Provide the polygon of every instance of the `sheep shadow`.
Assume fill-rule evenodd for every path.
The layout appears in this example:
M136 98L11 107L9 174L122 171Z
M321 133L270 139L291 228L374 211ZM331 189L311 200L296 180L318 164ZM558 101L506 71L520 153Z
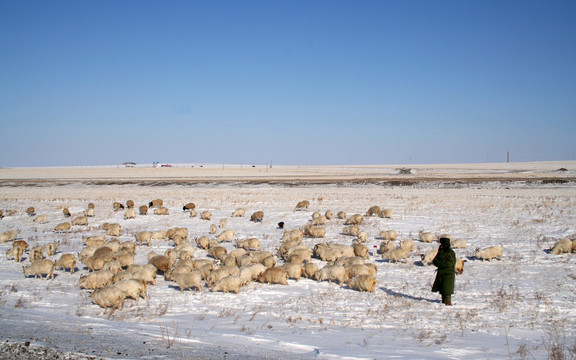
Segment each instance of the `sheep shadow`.
M418 297L410 295L397 292L393 290L387 288L381 287L380 289L389 295L393 296L400 297L411 300L419 301L423 301L431 303L439 303L442 301L440 300L436 300L420 297Z

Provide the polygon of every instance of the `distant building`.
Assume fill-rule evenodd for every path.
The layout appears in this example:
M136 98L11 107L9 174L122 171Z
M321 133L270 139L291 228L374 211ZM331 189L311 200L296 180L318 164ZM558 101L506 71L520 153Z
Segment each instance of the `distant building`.
M126 167L135 167L136 165L136 163L134 162L125 162L122 164Z

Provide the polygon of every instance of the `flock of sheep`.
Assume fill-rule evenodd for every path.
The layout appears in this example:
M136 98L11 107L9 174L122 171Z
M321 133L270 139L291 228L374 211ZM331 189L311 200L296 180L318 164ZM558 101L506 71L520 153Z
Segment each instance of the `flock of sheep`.
M275 252L262 250L260 240L256 238L239 239L241 234L227 228L227 219L220 219L218 225L211 224L209 233L191 240L187 227L174 227L166 230L140 231L130 234L123 234L122 226L117 223L105 223L100 227L101 235L82 236L83 246L77 254L65 253L54 259L59 250L59 242L50 242L42 246L30 246L24 239L18 239L19 230L0 232L0 243L11 243L12 247L6 251L6 259L22 262L26 256L29 264L23 267L24 277L54 278L55 270L64 270L74 274L80 261L89 272L78 277L79 288L89 290L92 301L103 308L121 309L125 300L147 298L147 286L155 286L157 276L161 275L181 291L189 289L201 290L207 287L212 291L239 293L240 289L253 281L264 283L288 285L288 279L298 280L304 278L338 283L356 291L375 292L377 266L369 261L372 255L366 245L369 235L361 227L366 217L392 218L393 210L372 206L364 215L356 214L349 216L341 210L335 217L343 222L342 234L349 235L353 240L348 244L321 241L310 248L302 242L304 238L322 239L326 237L325 225L330 221L335 221L332 211L314 212L309 220L298 229L284 230ZM379 233L381 240L379 251L381 258L390 262L406 261L415 248L415 239L398 240L398 233L393 230L384 230ZM57 224L52 231L65 234L75 227L87 226L95 213L95 206L91 202L81 216L72 217L67 208L63 209L63 215L71 220ZM467 248L467 241L442 234L437 236L430 232L419 231L419 242L432 243L443 237L449 237L453 248ZM169 247L162 255L148 250L147 263L135 264L136 251L144 251L153 241L166 243ZM146 216L150 208L158 216L169 216L169 211L159 198L137 208L139 216ZM475 258L484 260L502 259L502 245L475 250ZM124 211L124 219L133 219L137 216L134 201L128 200L125 204L118 202L111 204L114 211ZM555 244L550 253L557 254L576 251L576 240L564 239ZM211 211L197 212L195 203L187 203L181 208L191 216L212 222ZM48 223L47 215L36 215L34 207L29 207L26 212L37 223ZM429 265L437 254L437 248L420 255L423 265ZM264 211L255 211L249 219L256 223L264 221ZM295 211L307 211L311 203L305 199L296 205ZM246 217L246 209L238 208L230 216L240 218ZM458 259L454 272L462 274L465 259ZM121 235L133 235L133 240L119 241ZM196 251L205 249L206 257L198 257ZM278 227L283 228L285 223L279 222ZM224 243L234 244L232 249ZM5 214L0 210L0 220Z

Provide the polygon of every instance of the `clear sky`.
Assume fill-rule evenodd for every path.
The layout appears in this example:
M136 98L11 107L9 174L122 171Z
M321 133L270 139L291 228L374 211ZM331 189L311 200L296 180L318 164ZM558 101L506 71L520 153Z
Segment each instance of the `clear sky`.
M576 1L509 1L505 0L451 1L410 0L384 1L291 0L287 1L55 1L1 0L0 5L0 166L113 165L128 161L134 162L302 165L359 164L399 164L505 162L508 150L512 161L576 160Z

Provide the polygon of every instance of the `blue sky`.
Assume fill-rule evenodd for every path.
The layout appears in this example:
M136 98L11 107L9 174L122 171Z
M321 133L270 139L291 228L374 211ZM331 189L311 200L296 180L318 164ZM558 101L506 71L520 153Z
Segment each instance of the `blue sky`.
M0 166L110 165L130 161L141 163L224 163L294 165L465 163L505 161L508 150L512 161L576 160L576 1L297 1L4 1L0 1L0 121L3 145Z

